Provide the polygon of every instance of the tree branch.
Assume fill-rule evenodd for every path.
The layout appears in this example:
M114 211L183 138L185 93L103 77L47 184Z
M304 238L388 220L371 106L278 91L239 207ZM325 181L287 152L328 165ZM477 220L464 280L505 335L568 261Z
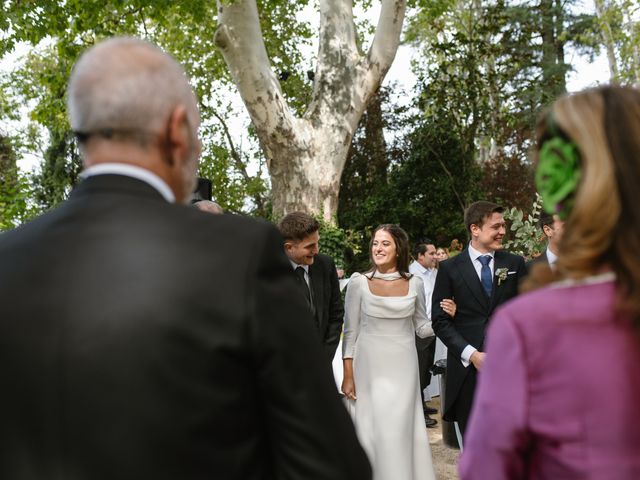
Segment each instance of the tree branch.
M406 9L406 0L382 0L382 7L376 30L375 36L369 51L368 56L372 75L379 81L375 89L378 87L394 60L399 43Z
M246 169L246 167L242 159L240 154L237 150L234 142L227 125L225 119L220 115L213 109L210 109L211 112L215 118L219 121L228 144L230 149L230 153L236 167L246 182L249 182L251 179Z
M353 16L352 2L348 0L320 0L320 11L319 50L314 80L312 99L305 117L310 119L315 123L319 123L318 119L327 115L342 116L349 109L353 96L354 72L356 66L361 60L356 43L356 34ZM341 111L335 111L337 106ZM335 101L342 98L340 102Z
M210 111L219 122L230 149L230 154L236 168L241 174L246 183L248 184L252 181L252 177L249 175L245 164L242 160L242 158L236 147L225 120L221 115L219 115L215 109L211 109ZM264 199L259 193L253 193L252 197L256 205L256 207L261 213L264 209Z
M217 0L217 4L220 24L214 36L215 43L221 50L232 77L248 110L264 150L268 166L275 156L270 146L276 143L289 143L295 135L294 125L295 119L284 98L278 81L272 70L263 39L255 0L237 0L230 5Z

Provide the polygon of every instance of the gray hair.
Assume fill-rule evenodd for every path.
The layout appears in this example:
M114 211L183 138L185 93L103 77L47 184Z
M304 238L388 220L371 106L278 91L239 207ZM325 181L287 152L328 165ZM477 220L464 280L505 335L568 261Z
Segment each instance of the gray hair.
M183 69L173 58L154 45L136 38L113 38L98 44L83 54L74 66L68 88L68 109L72 129L77 132L93 133L106 130L139 132L152 134L161 132L174 108L184 104L191 127L195 129L199 123L199 119L196 100Z
M202 211L214 214L222 214L225 212L222 208L218 203L208 200L199 200L201 201L194 202L193 205L196 208Z

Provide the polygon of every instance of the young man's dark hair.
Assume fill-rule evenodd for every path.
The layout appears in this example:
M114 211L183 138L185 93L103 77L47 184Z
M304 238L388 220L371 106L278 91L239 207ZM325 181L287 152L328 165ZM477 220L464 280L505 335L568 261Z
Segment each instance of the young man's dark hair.
M278 227L282 235L285 240L292 240L299 241L320 229L320 225L318 221L310 215L302 212L293 212L286 215L279 223Z
M427 251L427 245L435 245L433 241L429 238L423 237L418 240L414 245L412 251L412 255L414 259L417 259L418 255L423 254Z
M494 213L503 213L505 209L496 203L485 201L477 201L470 205L466 210L464 214L464 220L467 231L471 233L471 225L475 225L481 228L487 218L491 216Z
M544 230L544 226L547 226L552 227L554 223L554 216L545 212L540 213L540 218L538 222L538 226L543 230Z

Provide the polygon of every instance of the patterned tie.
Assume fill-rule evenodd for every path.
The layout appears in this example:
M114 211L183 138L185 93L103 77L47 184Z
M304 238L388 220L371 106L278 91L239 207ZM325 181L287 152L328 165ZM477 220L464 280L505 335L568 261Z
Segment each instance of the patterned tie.
M489 255L485 255L478 257L478 259L482 265L481 272L481 282L487 296L490 298L492 293L492 287L493 287L491 270L489 264L493 258Z
M311 302L309 286L308 285L305 278L305 271L303 267L299 266L295 269L296 275L300 283L302 288L305 293L305 297L310 307L311 307Z

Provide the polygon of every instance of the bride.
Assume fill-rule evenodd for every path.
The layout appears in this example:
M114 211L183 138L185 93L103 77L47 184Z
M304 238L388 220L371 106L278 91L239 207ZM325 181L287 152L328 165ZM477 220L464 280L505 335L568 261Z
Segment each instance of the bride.
M358 437L372 463L374 480L431 480L435 478L419 389L418 364L414 333L423 338L434 335L425 311L425 294L421 278L409 274L409 244L407 234L397 225L385 224L377 227L372 238L370 252L373 267L364 274L354 274L348 284L345 302L345 317L343 347L344 377L341 390L350 401L354 402L354 420Z

